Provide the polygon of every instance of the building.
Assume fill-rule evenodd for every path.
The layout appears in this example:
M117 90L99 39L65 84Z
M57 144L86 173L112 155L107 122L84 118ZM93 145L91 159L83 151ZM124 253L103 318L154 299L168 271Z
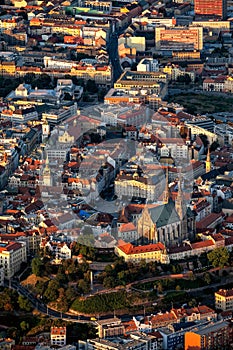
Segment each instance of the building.
M66 327L51 327L51 335L50 333L51 346L65 346L66 344Z
M233 289L225 290L227 289L220 289L219 291L215 292L215 305L216 309L219 309L224 311L233 310Z
M186 207L184 201L184 195L179 188L178 196L175 203L170 200L166 203L161 205L152 207L146 206L143 211L137 223L138 232L140 237L145 241L156 243L161 242L167 246L171 246L177 243L181 242L185 239L193 239L196 227L195 215L190 208L185 209Z
M144 198L151 202L155 201L158 197L158 193L161 193L162 189L161 188L161 176L159 173L157 176L149 175L148 177L144 176L140 176L136 171L133 175L120 173L115 180L114 185L115 183L115 193L120 199L125 198L131 198L133 197Z
M4 270L5 278L9 279L9 278L13 277L15 273L19 271L23 262L27 262L26 242L4 241L0 241L0 265L3 266Z
M233 332L231 322L221 320L217 322L198 326L190 332L186 332L184 336L185 350L195 349L196 350L208 350L219 349L223 348L230 349L232 344L233 338Z
M129 335L131 336L122 338L123 337L117 337L113 339L105 340L107 339L99 339L101 338L89 340L88 339L85 349L90 350L162 350L160 339L156 336L152 335L148 335L144 333L135 332Z
M227 1L225 0L194 0L194 5L195 15L199 15L203 16L203 15L207 16L220 17L221 19L225 19L227 15Z
M169 28L163 27L156 27L155 30L155 42L157 50L165 50L178 51L185 50L183 51L190 50L202 50L203 46L203 27L190 27L186 28L182 27Z
M4 272L4 268L2 267L0 267L0 286L4 286L4 279L5 275ZM0 344L0 350L1 348L1 342Z
M161 243L142 245L144 246L135 246L130 243L127 243L121 242L119 246L116 246L115 251L116 255L117 255L124 258L127 263L129 261L134 263L138 263L142 260L145 260L147 262L154 261L159 262L164 264L168 264L169 262L169 258L167 254L165 246Z
M114 318L107 319L103 320L96 321L98 336L99 338L103 338L114 337L120 336L124 334L124 330L125 330L124 326L119 318L114 317Z
M151 58L145 58L140 61L137 66L137 71L146 72L158 72L159 70L159 64L158 60Z

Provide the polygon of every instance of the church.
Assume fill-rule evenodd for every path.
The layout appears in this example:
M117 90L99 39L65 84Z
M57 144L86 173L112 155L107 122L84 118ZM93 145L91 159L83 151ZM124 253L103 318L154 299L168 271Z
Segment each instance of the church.
M188 207L186 205L184 201L184 196L179 181L178 192L175 202L170 199L168 185L166 188L164 194L164 200L163 204L153 207L146 205L140 217L137 222L138 238L142 244L161 242L167 246L171 246L181 242L186 239L193 240L195 237L196 226L195 213Z

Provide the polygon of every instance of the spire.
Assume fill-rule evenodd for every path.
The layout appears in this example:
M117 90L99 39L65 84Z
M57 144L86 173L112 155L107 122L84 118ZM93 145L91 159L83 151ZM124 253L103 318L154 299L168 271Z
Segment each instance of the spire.
M179 175L178 188L178 192L177 197L175 202L175 206L177 213L182 221L183 217L184 219L185 211L185 206L183 200L183 194L181 182L182 182L181 177L181 173L179 169Z
M170 195L169 190L169 185L168 170L168 166L166 169L166 178L165 176L166 181L165 188L163 196L163 203L166 204L168 203Z
M206 173L210 172L211 170L211 163L210 152L210 148L208 147L207 155L206 160Z

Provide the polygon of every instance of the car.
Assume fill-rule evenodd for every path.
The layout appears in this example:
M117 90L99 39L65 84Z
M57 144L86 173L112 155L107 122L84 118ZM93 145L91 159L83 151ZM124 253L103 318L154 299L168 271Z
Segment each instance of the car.
M96 321L98 320L94 317L91 317L90 320L92 321Z

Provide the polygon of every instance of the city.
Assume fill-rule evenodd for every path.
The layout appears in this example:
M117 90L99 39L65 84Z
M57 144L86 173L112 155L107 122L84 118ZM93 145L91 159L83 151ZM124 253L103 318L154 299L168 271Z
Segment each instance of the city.
M233 350L233 0L58 0L46 2L42 0L0 0L0 350L178 350Z

